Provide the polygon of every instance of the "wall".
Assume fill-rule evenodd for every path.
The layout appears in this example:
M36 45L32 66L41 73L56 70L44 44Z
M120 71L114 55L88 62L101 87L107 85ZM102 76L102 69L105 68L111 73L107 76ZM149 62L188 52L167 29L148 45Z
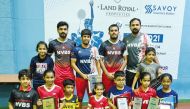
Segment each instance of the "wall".
M173 84L173 88L178 92L180 100L181 99L190 99L190 87L188 87L190 83L190 74L189 70L190 66L190 60L189 62L190 56L190 49L189 51L190 45L190 36L189 38L190 30L190 21L189 23L190 15L190 1L188 0L186 0L186 4L184 16L183 30L181 44L180 59L179 66L178 79L176 80L174 80ZM175 43L176 39L175 41L175 38L173 43ZM178 22L173 22L176 23Z
M12 2L11 4L10 0L0 0L0 31L0 61L1 59L0 66L0 72L3 73L8 73L12 72L12 74L15 70L15 66L14 53L15 53L14 42L13 38L14 34L14 28L12 10Z
M1 59L0 66L0 74L13 74L17 73L20 69L24 68L28 68L30 61L31 58L36 54L35 49L36 43L41 40L44 40L44 31L43 4L43 0L0 0L0 61ZM7 103L10 92L12 88L16 87L15 85L11 84L0 84L0 109L3 107L7 106Z
M31 57L36 54L35 49L36 43L41 40L44 40L44 35L43 4L43 0L0 0L0 56L0 74L10 73L9 74L17 73L20 69L24 68L28 68L30 61ZM189 74L190 63L189 59L190 53L190 35L189 37L190 31L190 21L189 23L190 15L190 1L186 0L185 14L181 46L179 68L178 79L173 81L172 88L178 92L180 99L190 99L190 87L186 87L190 85L190 72ZM8 98L10 91L16 85L0 84L0 108L6 106ZM174 39L173 44L176 40Z
M29 63L32 56L34 56L36 43L41 40L44 40L44 35L43 4L43 0L0 0L0 29L0 41L2 41L0 44L0 58L2 62L0 64L0 74L6 73L13 73L18 72L19 69L24 68L28 68Z

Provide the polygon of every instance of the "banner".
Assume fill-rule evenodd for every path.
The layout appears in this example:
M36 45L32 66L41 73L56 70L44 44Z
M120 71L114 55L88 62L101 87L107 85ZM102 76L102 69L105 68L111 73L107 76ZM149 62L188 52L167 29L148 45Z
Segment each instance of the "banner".
M86 28L90 29L93 33L91 40L91 44L97 47L99 47L102 42L109 39L108 30L109 25L116 23L120 26L120 40L130 32L129 25L130 20L135 17L140 18L142 23L141 32L148 34L151 39L152 43L157 51L157 55L162 66L164 72L172 74L174 79L177 79L178 68L180 49L183 21L185 4L185 0L44 0L44 11L45 37L45 41L48 42L58 37L57 30L56 26L59 21L65 21L69 23L69 38L75 41L79 44L81 43L80 37L80 33L82 29Z

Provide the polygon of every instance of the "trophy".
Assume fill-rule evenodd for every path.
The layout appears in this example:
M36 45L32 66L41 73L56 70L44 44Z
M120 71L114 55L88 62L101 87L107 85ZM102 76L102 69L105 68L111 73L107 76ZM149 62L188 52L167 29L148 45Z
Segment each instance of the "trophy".
M56 109L55 103L55 99L51 97L47 98L42 99L43 109Z

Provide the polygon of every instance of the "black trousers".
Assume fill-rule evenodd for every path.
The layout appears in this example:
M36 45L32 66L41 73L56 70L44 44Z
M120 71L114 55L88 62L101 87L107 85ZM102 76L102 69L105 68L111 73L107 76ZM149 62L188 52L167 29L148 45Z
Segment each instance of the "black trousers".
M126 85L130 87L132 87L133 80L136 74L136 73L131 72L127 70L125 71L126 77ZM136 83L135 87L136 89L136 85L137 85Z

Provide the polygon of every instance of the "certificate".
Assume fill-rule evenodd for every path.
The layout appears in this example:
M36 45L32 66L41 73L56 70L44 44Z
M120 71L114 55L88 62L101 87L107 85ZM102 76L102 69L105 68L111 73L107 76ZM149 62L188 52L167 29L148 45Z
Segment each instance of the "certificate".
M92 93L94 88L94 85L99 82L102 82L102 77L97 74L89 74L88 77L88 83L89 93Z
M167 104L161 103L159 105L159 109L171 109L171 104Z
M55 99L51 97L52 98L46 98L42 99L43 109L55 109L56 108L55 103Z
M134 100L133 109L141 109L142 105L142 98L134 97Z
M123 94L114 96L113 94L113 97L111 97L114 105L117 105L117 99L120 98L126 98L127 100L128 105L131 100L131 93L125 93Z
M174 109L175 108L174 104L176 103L176 97L175 97L172 95L167 97L161 98L160 99L160 104L170 104L171 105L171 109Z
M149 102L148 107L147 109L159 109L158 103L159 105L159 99L157 98L150 98Z
M120 109L128 109L128 107L127 98L121 97L123 98L119 98L118 96L117 101L117 108Z

